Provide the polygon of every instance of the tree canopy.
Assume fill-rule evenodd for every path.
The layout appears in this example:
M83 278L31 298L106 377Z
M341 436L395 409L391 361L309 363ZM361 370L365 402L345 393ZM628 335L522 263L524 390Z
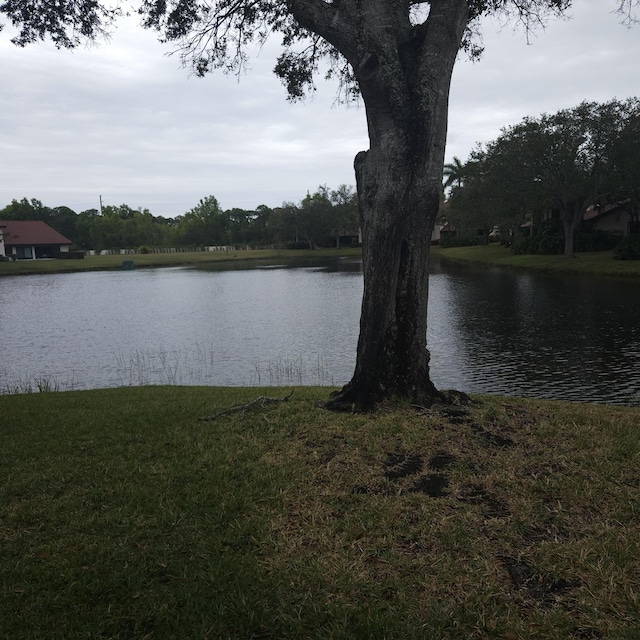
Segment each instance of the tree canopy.
M468 162L460 171L465 177L463 184L454 189L451 200L452 220L460 226L470 226L481 218L486 226L511 223L517 227L527 215L537 229L543 213L557 212L564 231L566 257L572 256L575 232L589 207L611 204L624 200L632 200L637 208L640 204L638 178L640 174L640 99L631 98L624 101L612 100L605 103L584 102L576 107L537 117L527 117L520 123L504 128L500 136L474 152Z
M73 242L75 248L95 251L125 249L180 247L227 246L297 248L301 239L312 248L354 244L358 229L357 198L353 187L341 185L333 191L323 184L312 194L308 194L297 203L287 202L274 209L261 204L253 210L234 208L223 211L216 198L210 195L203 198L191 209L173 218L156 217L146 208L133 208L127 204L102 206L102 212L92 209L77 213L65 206L50 207L35 199L14 200L0 211L0 220L42 220Z
M280 34L283 49L274 69L285 85L291 99L301 98L312 85L322 59L329 61L327 77L338 77L344 85L346 98L357 96L361 88L357 80L357 68L363 63L358 39L351 38L355 29L362 29L367 23L361 3L351 0L220 0L204 3L193 0L143 0L141 4L131 4L131 9L141 16L143 26L157 31L163 41L176 43L183 61L200 75L218 69L235 73L246 64L248 44L262 45L271 35ZM572 4L573 0L470 0L454 3L443 0L408 0L398 3L377 0L368 3L370 12L379 12L379 20L371 21L379 26L391 21L391 30L401 50L425 37L429 27L428 15L443 9L447 11L456 4L466 6L466 24L461 46L475 57L481 55L480 20L487 15L500 15L522 25L527 30L543 25L549 17L562 15ZM0 5L0 11L19 32L11 40L20 47L49 38L58 48L72 48L107 36L115 21L129 10L126 3L112 5L94 0L4 0ZM612 0L614 9L623 24L630 25L639 21L635 9L639 0ZM370 44L383 45L380 30L374 29L366 34Z

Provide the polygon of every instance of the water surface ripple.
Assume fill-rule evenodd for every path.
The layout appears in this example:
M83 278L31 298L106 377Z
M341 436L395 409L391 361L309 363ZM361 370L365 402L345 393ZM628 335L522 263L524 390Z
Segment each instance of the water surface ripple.
M348 382L354 367L362 286L361 264L356 260L336 260L302 266L261 264L258 268L208 271L184 268L99 272L0 278L0 333L2 340L0 367L0 393L41 385L77 389L149 384L264 385L311 384L340 385ZM640 405L640 324L637 319L640 285L630 281L549 276L436 262L431 267L428 341L434 382L440 387L472 392Z

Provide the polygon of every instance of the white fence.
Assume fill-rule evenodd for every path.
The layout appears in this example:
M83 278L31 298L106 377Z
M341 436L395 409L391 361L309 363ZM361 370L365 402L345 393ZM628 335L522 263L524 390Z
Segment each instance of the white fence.
M193 247L185 247L169 248L163 247L149 248L143 252L153 254L164 253L176 253L199 252L207 251L212 252L231 252L237 250L236 246L224 245L217 246ZM113 249L99 251L99 255L135 255L141 253L139 249ZM87 252L88 255L96 255L95 251L92 250ZM251 246L241 247L242 250L250 250Z

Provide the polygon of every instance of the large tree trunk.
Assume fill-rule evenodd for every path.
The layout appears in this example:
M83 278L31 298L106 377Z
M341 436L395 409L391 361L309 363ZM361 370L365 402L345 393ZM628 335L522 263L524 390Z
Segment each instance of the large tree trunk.
M350 382L326 404L335 409L370 410L381 401L392 398L402 398L421 405L429 405L445 399L430 380L427 344L428 265L432 232L439 209L447 128L449 89L453 67L466 21L466 2L447 0L431 9L429 28L419 43L412 43L399 61L385 51L363 55L355 69L367 111L370 149L356 156L355 165L363 243L364 289L355 372Z
M424 159L417 154L402 161L389 159L386 153L372 151L359 153L356 159L356 172L361 211L363 242L364 287L356 367L351 382L327 404L333 408L370 409L382 400L391 397L402 397L419 404L430 404L443 398L429 378L429 353L426 342L428 287L428 266L431 234L439 206L439 188L429 189L424 186Z
M565 207L561 212L561 216L563 225L564 241L564 258L574 258L575 233L583 217L584 206L580 204L573 204Z
M575 228L576 226L571 217L563 216L564 247L564 251L563 252L564 258L574 258L574 248Z
M300 23L325 38L349 60L366 108L370 149L357 155L355 163L363 241L364 287L356 367L352 380L326 404L327 408L369 410L382 400L398 396L423 405L443 399L429 378L429 355L426 346L429 253L431 233L437 215L442 184L451 76L469 14L468 0L440 0L429 3L427 19L420 25L411 25L409 4L392 0L345 0L337 4L314 0L289 0L291 10Z

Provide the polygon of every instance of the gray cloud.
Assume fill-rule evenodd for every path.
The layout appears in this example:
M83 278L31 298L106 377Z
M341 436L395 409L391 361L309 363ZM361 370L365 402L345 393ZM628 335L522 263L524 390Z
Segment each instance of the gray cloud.
M36 197L49 206L66 205L77 211L97 207L100 194L105 203L147 207L156 215L176 216L193 207L202 196L215 195L224 207L276 206L287 200L297 201L320 184L353 184L352 157L367 146L364 108L334 106L335 86L320 82L317 94L304 104L290 105L272 72L277 46L269 45L252 63L252 68L239 80L218 73L203 79L192 78L151 34L124 22L107 45L71 52L59 51L44 43L20 50L9 43L10 31L0 33L0 86L0 208L15 198ZM528 44L524 34L488 21L484 29L485 57L473 64L461 56L454 74L447 156L465 159L475 143L493 139L503 126L517 122L523 117L573 106L585 99L625 98L637 92L640 30L626 30L610 12L614 0L584 0L577 2L572 20L552 23Z

